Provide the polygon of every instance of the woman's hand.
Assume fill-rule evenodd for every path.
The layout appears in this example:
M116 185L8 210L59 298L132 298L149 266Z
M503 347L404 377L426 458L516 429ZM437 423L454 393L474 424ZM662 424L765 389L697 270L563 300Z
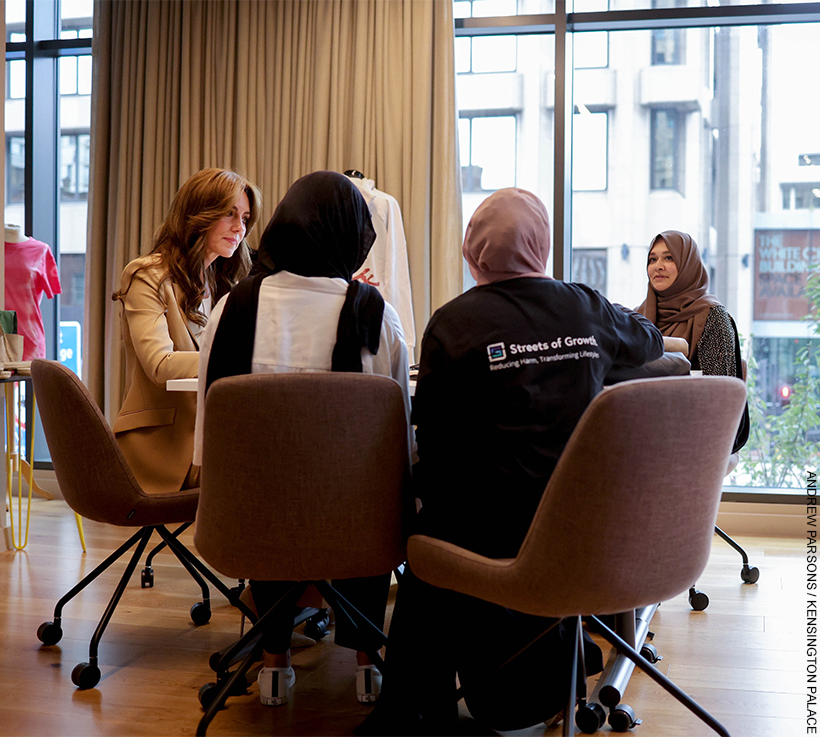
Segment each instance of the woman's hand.
M679 352L685 355L689 355L689 346L687 341L682 338L665 336L663 337L664 349L665 352Z

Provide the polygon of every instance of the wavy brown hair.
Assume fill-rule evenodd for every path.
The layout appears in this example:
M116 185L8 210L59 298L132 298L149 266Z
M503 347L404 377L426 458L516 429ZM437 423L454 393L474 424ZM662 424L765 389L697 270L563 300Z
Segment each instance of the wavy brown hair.
M206 293L211 295L214 303L249 273L251 264L250 251L246 239L261 214L261 194L258 188L242 175L229 170L210 168L199 171L188 179L176 193L167 216L154 235L151 252L159 255L173 282L179 285L183 293L181 307L187 318L197 324L204 326L206 319L200 308ZM230 213L242 191L246 192L250 207L245 236L230 258L217 257L205 270L204 265L207 252L207 235L210 228L222 218Z

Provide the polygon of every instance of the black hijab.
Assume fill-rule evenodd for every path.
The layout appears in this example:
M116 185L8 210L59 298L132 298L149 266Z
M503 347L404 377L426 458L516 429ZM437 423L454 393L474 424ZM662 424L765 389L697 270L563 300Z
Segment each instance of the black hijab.
M303 276L341 277L349 282L362 265L376 238L367 204L358 190L347 177L332 171L319 171L300 178L290 188L277 207L261 238L257 265L269 274L284 270Z
M251 372L259 289L263 277L282 271L309 277L318 276L342 278L349 283L338 323L336 344L333 349L331 371L362 372L361 350L366 347L373 355L377 354L385 301L375 288L351 278L362 265L376 238L367 204L361 194L346 176L330 171L319 171L302 177L293 184L277 207L262 236L253 274L233 289L226 303L212 346L205 389L217 378Z

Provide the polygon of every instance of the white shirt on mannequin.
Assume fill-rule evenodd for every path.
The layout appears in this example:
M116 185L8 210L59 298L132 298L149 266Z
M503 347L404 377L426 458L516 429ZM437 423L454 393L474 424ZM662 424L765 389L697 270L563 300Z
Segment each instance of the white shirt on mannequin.
M385 300L394 307L400 318L409 355L413 356L415 341L415 332L406 239L400 207L394 197L377 189L373 180L353 175L347 175L364 197L370 211L376 239L361 269L353 277L377 287Z

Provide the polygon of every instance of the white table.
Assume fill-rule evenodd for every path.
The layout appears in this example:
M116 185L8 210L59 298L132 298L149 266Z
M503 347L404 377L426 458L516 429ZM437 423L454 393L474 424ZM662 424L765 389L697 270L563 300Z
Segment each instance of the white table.
M183 379L174 379L166 381L166 387L167 391L197 391L198 385L198 378L185 378Z

